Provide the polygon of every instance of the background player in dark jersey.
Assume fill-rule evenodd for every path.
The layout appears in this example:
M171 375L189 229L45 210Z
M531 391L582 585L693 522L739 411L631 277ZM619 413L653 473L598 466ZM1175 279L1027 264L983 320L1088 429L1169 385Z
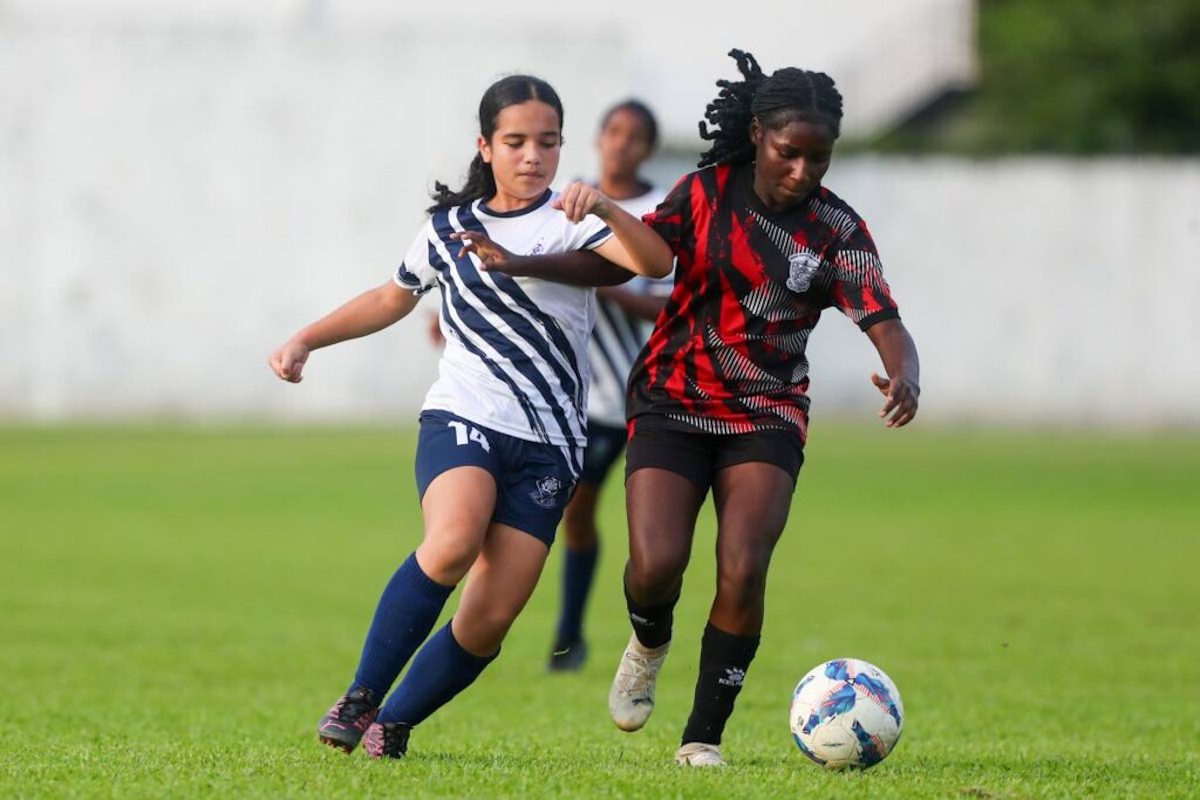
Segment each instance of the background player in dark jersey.
M711 488L718 518L717 557L718 586L703 639L695 699L676 760L696 767L725 764L718 744L758 645L764 610L765 582L772 551L785 525L803 455L808 419L806 343L824 308L835 306L863 329L879 353L888 377L870 376L886 400L880 414L888 427L902 427L913 419L918 406L918 356L883 277L873 240L860 216L821 184L841 126L842 99L829 75L788 67L766 77L751 55L734 50L742 81L719 81L720 95L708 106L700 134L712 143L697 171L683 178L647 222L667 240L677 259L675 288L630 378L627 488L630 552L624 583L633 632L610 691L609 708L616 725L629 732L641 728L653 709L656 678L670 646L673 613L689 558L697 513ZM507 272L573 282L605 280L597 258L581 254L512 259L493 248L485 262Z
M587 650L583 634L584 613L599 554L597 507L602 485L624 449L626 434L625 388L631 368L672 288L671 278L655 280L638 276L621 286L602 287L597 294L597 316L589 344L592 378L588 399L588 441L582 473L563 517L565 546L561 603L549 668L555 671L580 669L585 661ZM652 156L657 142L657 122L649 107L636 100L625 100L611 107L602 117L596 145L600 160L600 173L595 185L617 205L638 218L655 209L666 193L641 177L641 166Z

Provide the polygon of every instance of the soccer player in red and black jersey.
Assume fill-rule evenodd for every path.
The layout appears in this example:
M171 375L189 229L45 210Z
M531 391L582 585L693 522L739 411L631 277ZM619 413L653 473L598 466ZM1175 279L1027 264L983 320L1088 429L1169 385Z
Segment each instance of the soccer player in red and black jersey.
M633 632L609 694L610 715L622 730L639 730L653 711L656 678L670 646L673 613L689 558L697 515L708 490L713 492L717 517L717 590L703 637L694 704L675 759L692 766L723 766L720 739L758 645L764 610L765 582L772 551L784 528L803 457L809 410L806 343L824 308L836 307L862 328L878 351L888 377L870 376L886 399L880 414L888 427L900 428L915 418L919 394L917 353L883 277L875 246L862 218L821 184L839 133L843 102L830 77L822 73L787 67L767 77L751 55L734 50L742 81L720 81L721 93L708 107L700 135L713 144L701 159L700 170L684 177L646 222L667 240L677 259L675 288L629 378L626 498L631 552L625 575L625 592ZM528 260L493 251L486 261L503 271L577 283L601 280L584 253Z
M689 557L696 518L707 491L712 490L717 514L717 590L703 639L694 703L676 760L698 766L724 764L718 744L757 647L764 614L765 580L773 548L784 528L803 457L809 410L806 343L824 308L835 307L860 326L877 349L889 377L871 376L886 400L881 413L888 427L902 427L915 417L919 392L917 352L884 279L876 249L865 223L848 205L822 185L840 128L843 102L831 78L821 73L786 67L767 77L750 54L733 50L743 80L719 82L720 94L708 107L700 135L713 143L696 172L685 176L646 222L663 236L677 256L676 286L629 380L627 482L630 552L624 587L634 631L609 694L610 713L621 729L640 729L653 709L654 683L670 643L673 610Z

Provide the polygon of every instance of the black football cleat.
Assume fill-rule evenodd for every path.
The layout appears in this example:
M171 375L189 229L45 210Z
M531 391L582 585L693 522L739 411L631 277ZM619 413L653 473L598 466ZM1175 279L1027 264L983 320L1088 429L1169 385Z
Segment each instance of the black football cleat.
M377 716L379 708L378 698L370 690L359 687L339 699L321 720L318 727L319 738L325 744L348 753L353 751Z
M411 726L403 723L373 723L369 727L363 741L363 748L371 758L386 758L399 759L406 755L411 730Z

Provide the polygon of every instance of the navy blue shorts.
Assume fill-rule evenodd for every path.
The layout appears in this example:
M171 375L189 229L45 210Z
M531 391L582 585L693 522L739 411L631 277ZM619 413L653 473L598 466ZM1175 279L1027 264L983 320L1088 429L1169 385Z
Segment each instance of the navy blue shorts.
M491 521L527 532L550 546L566 505L574 489L576 478L569 465L566 448L522 439L492 430L445 411L427 410L420 415L420 428L416 459L416 475L419 494L422 498L432 481L443 472L460 466L475 466L485 469L495 478L498 497Z
M588 443L585 451L582 471L579 481L598 487L602 485L615 462L624 450L627 436L626 428L588 421Z

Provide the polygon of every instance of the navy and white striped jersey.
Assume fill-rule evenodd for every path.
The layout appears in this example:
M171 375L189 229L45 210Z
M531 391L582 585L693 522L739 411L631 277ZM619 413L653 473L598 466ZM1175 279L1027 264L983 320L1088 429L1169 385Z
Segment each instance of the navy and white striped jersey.
M521 438L565 447L574 463L586 442L585 412L590 378L586 342L595 321L595 290L479 270L476 256L459 257L461 243L450 238L455 231L480 231L510 252L531 255L595 248L613 235L610 229L594 215L575 225L549 203L555 195L548 190L535 204L515 212L493 212L481 201L435 212L420 232L393 277L399 286L422 294L437 285L441 288L440 326L446 342L436 380L427 394L423 408L447 411L497 431Z
M593 378L587 413L588 419L609 426L624 427L626 420L626 386L629 373L638 354L649 337L654 323L628 315L613 301L600 299L597 304L598 312L589 347ZM652 186L647 192L636 197L614 202L637 219L654 210L665 196L665 192ZM657 279L637 276L620 287L630 292L665 297L669 296L673 288L673 276Z

